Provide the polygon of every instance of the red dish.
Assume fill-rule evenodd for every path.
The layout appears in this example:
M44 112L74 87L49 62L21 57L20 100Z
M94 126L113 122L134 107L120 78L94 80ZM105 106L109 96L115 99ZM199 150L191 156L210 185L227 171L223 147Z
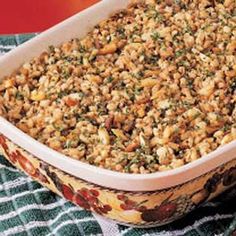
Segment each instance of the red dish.
M100 0L49 0L45 1L39 0L31 1L33 0L20 0L22 1L14 0L6 0L1 2L0 15L0 34L12 34L21 33L40 32L45 30L74 14L86 8L99 1Z

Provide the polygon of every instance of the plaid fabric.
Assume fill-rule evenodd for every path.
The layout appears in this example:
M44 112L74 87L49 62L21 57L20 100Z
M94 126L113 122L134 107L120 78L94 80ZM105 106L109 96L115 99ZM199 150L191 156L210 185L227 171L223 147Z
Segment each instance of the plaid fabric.
M213 201L206 204L188 215L184 218L169 225L150 229L137 229L118 225L112 222L105 220L78 207L57 196L12 167L4 158L0 156L0 235L29 235L33 236L50 235L74 236L81 235L128 236L147 236L151 235L156 236L177 236L181 235L194 236L205 236L221 235L230 236L236 228L236 189L232 189ZM34 36L35 34L29 35L21 35L0 37L0 54L3 54Z
M34 34L24 34L20 35L18 34L14 36L1 36L0 39L0 55L6 53L11 50L15 48L17 46L25 42L36 35L38 34L36 33Z

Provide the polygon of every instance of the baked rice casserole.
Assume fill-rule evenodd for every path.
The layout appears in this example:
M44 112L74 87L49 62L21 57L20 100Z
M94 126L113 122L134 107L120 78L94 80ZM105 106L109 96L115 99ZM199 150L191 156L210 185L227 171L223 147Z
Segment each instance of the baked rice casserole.
M191 162L236 139L236 0L230 0L191 0L168 0L162 1L146 0L133 2L127 9L119 12L99 24L84 39L74 39L58 47L51 46L48 51L26 63L14 73L0 82L0 115L37 140L66 155L87 163L115 171L131 173L151 173L176 168Z

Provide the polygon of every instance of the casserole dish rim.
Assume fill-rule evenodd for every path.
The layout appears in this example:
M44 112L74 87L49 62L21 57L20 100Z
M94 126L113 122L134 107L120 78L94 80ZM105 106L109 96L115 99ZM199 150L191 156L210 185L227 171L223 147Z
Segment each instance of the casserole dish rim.
M236 141L234 141L221 147L205 156L204 156L197 160L175 169L147 174L137 174L123 173L101 168L73 159L54 150L34 139L0 116L0 132L14 143L39 159L67 173L91 183L108 188L126 191L138 191L142 192L147 191L157 191L173 187L187 182L201 176L234 159L233 152L236 145ZM224 154L232 151L232 156L230 155L225 156ZM79 174L76 170L83 171ZM50 159L46 157L50 155Z

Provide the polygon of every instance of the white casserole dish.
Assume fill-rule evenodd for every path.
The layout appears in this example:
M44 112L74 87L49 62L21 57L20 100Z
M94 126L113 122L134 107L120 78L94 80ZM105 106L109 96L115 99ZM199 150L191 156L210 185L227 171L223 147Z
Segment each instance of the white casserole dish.
M82 181L86 182L94 186L99 187L100 191L111 189L113 193L125 192L129 193L130 197L143 194L145 200L148 192L152 192L152 196L165 190L167 197L163 196L159 199L151 200L162 202L160 206L163 205L164 198L172 201L179 198L171 193L176 187L191 183L193 181L198 180L200 184L196 184L196 192L199 193L208 179L218 171L223 174L229 169L234 167L236 163L236 141L230 143L205 156L200 159L179 168L168 171L149 174L128 174L115 172L89 165L67 157L55 151L40 143L18 129L0 116L0 133L7 144L8 149L2 145L2 153L12 161L9 157L9 150L13 152L17 150L20 152L35 165L40 167L46 173L45 175L50 177L48 168L45 168L45 163L51 168L63 172L67 179L66 173ZM46 31L36 37L13 50L4 56L0 58L0 79L11 73L25 62L45 51L51 45L58 45L73 38L83 38L92 27L116 11L125 8L129 2L128 0L105 0L74 16ZM132 217L127 220L113 215L109 217L127 224L146 225L143 220L132 220ZM175 217L162 222L153 220L151 225L163 224L181 216L190 210L186 211ZM235 183L233 180L229 185L219 188L212 196L208 196L209 199ZM191 209L195 207L203 201L198 200ZM50 188L52 184L44 183ZM15 164L22 169L22 165ZM187 187L186 191L192 194ZM222 180L226 176L222 174ZM73 188L78 185L74 183ZM151 203L146 207L150 208ZM55 187L51 187L55 192ZM28 174L32 175L29 170ZM235 172L233 176L235 180ZM140 199L135 201L141 201Z

